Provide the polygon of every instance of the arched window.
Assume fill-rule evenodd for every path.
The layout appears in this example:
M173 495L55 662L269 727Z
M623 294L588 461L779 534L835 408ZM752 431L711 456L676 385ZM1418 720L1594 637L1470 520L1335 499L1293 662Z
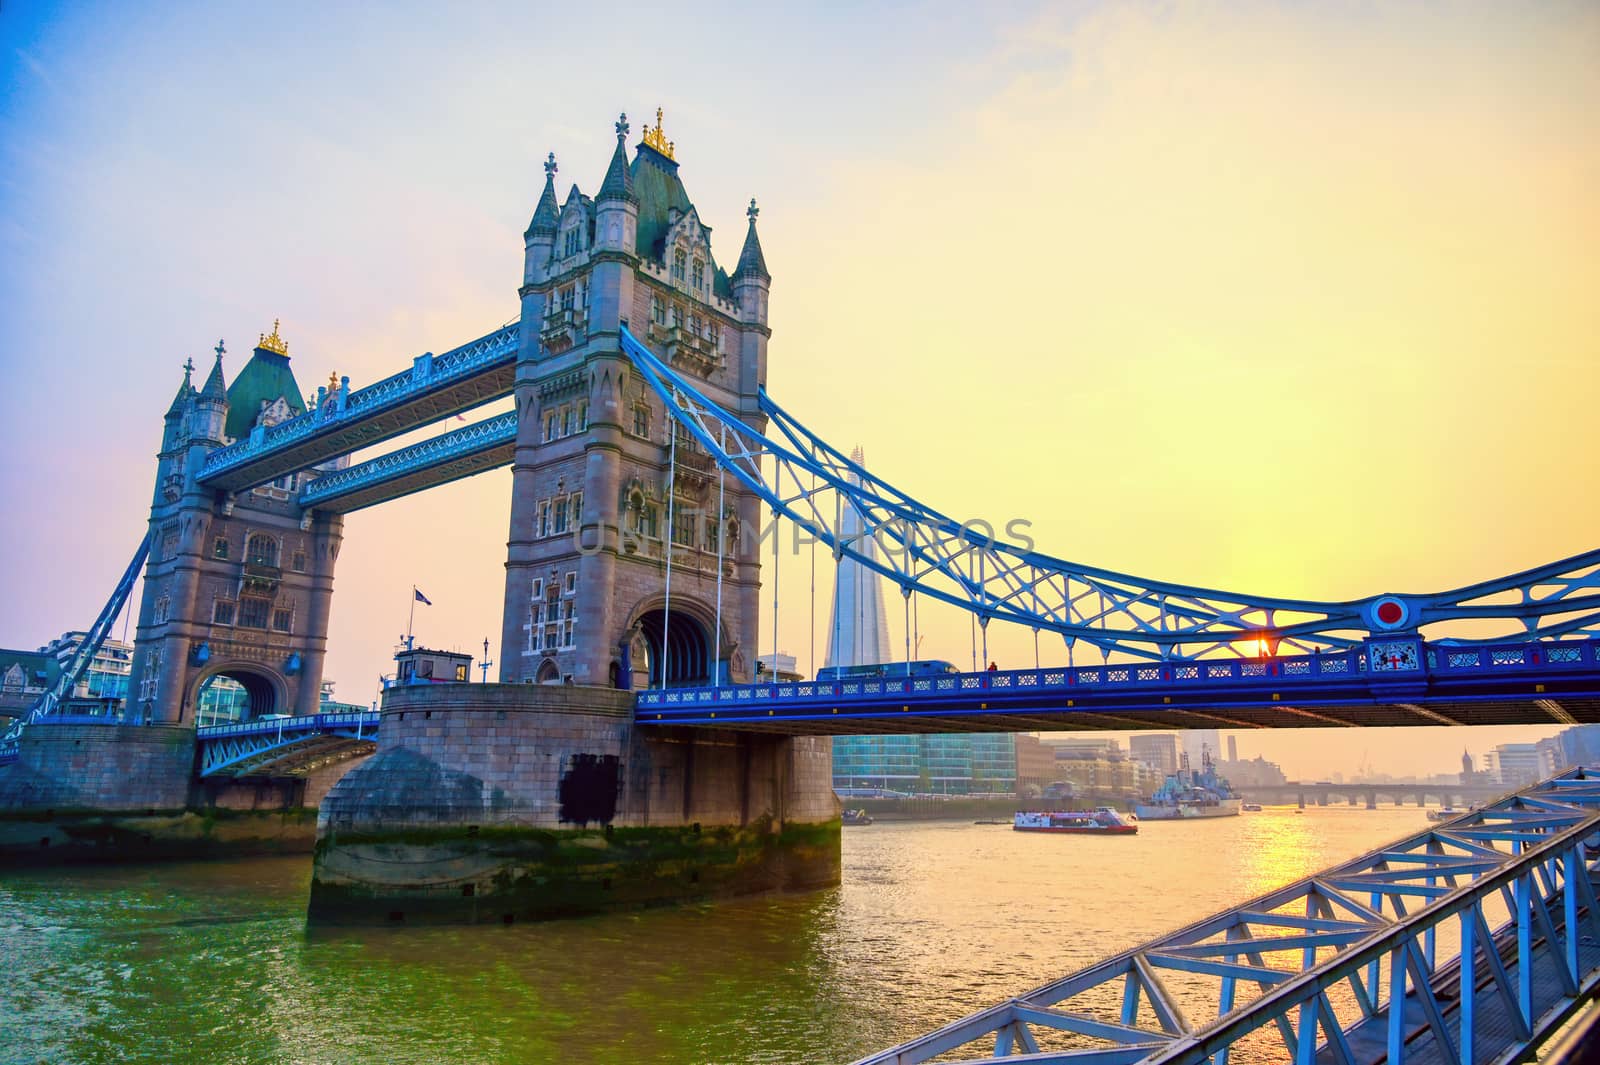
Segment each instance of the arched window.
M687 256L684 250L680 248L674 250L672 270L672 280L682 283L685 279L687 260Z
M703 260L697 257L693 261L691 277L691 285L697 292L703 288L704 284L704 264Z
M250 537L247 543L246 554L246 560L249 564L273 567L278 565L279 548L276 539L263 534L255 534Z

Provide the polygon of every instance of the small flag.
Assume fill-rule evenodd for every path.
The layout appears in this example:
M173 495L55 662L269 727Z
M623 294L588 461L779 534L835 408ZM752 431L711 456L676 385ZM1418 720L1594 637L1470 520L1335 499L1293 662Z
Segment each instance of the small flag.
M432 605L431 601L425 595L415 588L414 589L415 601L421 602L425 605Z

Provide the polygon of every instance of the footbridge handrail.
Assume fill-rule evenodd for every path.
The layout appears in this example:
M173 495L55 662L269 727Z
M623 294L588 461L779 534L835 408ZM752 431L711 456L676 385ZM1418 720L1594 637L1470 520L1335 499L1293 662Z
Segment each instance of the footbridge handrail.
M1221 1061L1246 1037L1273 1025L1286 1060L1354 1062L1353 1042L1383 1046L1392 1065L1426 1049L1430 1061L1510 1060L1553 1032L1600 988L1600 920L1589 848L1600 828L1600 774L1576 768L1510 795L1491 805L1259 897L883 1052L860 1058L856 1065L916 1065L984 1039L980 1056L950 1059L973 1063L1044 1061L1170 1063ZM1218 980L1215 1020L1193 1023L1157 971ZM1120 992L1119 1019L1071 1000L1097 990ZM1452 919L1460 941L1456 950L1440 939L1441 926ZM1253 1000L1238 1005L1236 997L1249 984L1261 989ZM1492 907L1503 904L1507 919L1491 930ZM1453 999L1440 991L1451 980L1459 990ZM1065 1032L1077 1045L1060 1047Z

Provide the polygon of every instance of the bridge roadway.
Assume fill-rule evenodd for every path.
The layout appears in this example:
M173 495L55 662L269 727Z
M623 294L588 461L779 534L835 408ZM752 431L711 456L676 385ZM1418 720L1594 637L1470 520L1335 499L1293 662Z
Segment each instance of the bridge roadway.
M636 717L641 726L705 726L796 734L1118 730L1583 723L1600 721L1600 640L1488 644L1418 643L1415 666L1404 671L1374 668L1376 642L1341 652L1255 659L1170 661L817 682L813 681L643 691L638 695Z
M1529 1061L1539 1045L1600 992L1600 920L1593 846L1600 841L1600 775L1577 768L1445 823L1284 887L856 1063L860 1065L913 1065L935 1059L977 1065L1036 1062L1112 1065L1227 1062L1229 1058L1351 1065Z
M1600 646L1592 640L1475 646L1427 645L1416 674L1400 677L1365 669L1364 649L1312 656L1074 667L861 680L647 690L636 696L636 722L642 726L687 726L802 734L1148 729L1577 723L1600 720ZM201 728L202 775L259 775L296 768L309 760L334 756L355 744L370 744L379 726L376 712L275 719ZM1395 791L1466 794L1461 787L1353 785L1356 794ZM1337 785L1301 785L1308 793L1337 792Z
M198 727L196 736L200 750L199 776L204 777L301 777L319 767L375 751L380 714L376 712L344 712L295 717L270 717L239 723Z

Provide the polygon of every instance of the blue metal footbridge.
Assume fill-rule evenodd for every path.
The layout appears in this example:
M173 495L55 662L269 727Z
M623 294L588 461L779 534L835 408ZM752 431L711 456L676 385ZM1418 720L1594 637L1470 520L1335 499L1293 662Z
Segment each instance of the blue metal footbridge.
M919 598L968 611L987 651L989 624L999 621L1063 640L1068 666L956 675L652 690L638 695L637 722L645 727L709 727L806 733L919 731L1560 723L1600 721L1600 549L1457 589L1426 593L1385 593L1337 603L1242 594L1143 578L1070 562L1000 538L985 522L958 522L853 462L761 392L758 412L735 413L719 405L623 328L620 347L672 418L670 476L714 473L721 491L730 479L761 497L778 522L793 522L833 555L876 571L900 592L908 613ZM211 453L201 482L221 493L236 492L349 455L511 395L520 327L514 321L442 355L419 354L409 368L364 388L340 387L328 402ZM325 468L302 489L298 504L342 514L511 463L518 416L500 412L345 469ZM0 742L0 761L14 757L19 729L56 711L78 681L126 602L149 549L146 537L68 669ZM718 533L719 556L733 539Z
M918 1063L1109 1065L1291 1061L1299 1065L1448 1065L1526 1061L1600 989L1600 911L1595 887L1600 829L1600 774L1576 768L1465 815L1308 877L859 1061L855 1065L914 1065Z

